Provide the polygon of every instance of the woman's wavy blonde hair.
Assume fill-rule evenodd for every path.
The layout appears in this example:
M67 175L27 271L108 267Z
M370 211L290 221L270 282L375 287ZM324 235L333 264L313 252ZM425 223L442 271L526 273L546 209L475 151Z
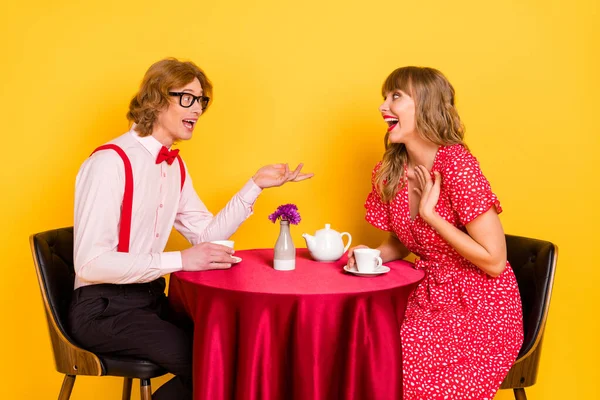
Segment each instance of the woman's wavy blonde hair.
M167 58L153 64L146 73L143 79L137 94L132 98L127 115L127 119L136 124L134 129L138 132L140 136L147 136L152 134L153 126L160 111L164 110L169 105L170 97L168 92L174 88L185 86L197 78L202 86L204 96L212 97L212 84L201 69L193 63L180 61L174 58Z
M453 87L441 72L433 68L408 66L396 69L387 78L382 87L382 93L385 98L392 91L400 90L411 96L415 103L415 130L421 137L439 145L463 144L464 129L455 106L455 92ZM384 202L390 202L402 188L402 179L404 172L404 167L408 160L406 148L403 143L389 143L389 133L386 133L384 140L385 150L381 165L375 176L375 185Z

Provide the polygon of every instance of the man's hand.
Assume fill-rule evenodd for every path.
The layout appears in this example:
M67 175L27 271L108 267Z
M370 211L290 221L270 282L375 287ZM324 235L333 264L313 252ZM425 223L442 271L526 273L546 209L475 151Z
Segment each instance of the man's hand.
M256 172L252 179L262 189L281 186L288 182L298 182L310 178L315 174L309 173L304 174L300 173L303 166L301 162L294 171L290 171L287 163L285 164L277 164L264 166Z
M229 247L217 244L207 242L203 242L181 252L183 271L201 271L215 269L229 269L235 260L231 256L235 251Z

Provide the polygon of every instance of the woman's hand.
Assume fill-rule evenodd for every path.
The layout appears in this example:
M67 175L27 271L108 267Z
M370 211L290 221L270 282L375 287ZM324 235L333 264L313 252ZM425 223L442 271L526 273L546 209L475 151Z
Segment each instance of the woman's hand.
M355 259L354 254L354 250L364 248L368 248L368 246L362 245L357 245L359 246L352 247L348 252L348 258L347 265L348 269L349 269L353 268L356 262Z
M425 166L420 165L415 167L415 176L417 177L420 187L414 189L421 197L419 205L419 214L423 220L429 223L436 217L435 207L439 199L440 189L442 179L441 174L437 171L434 172L434 180L431 179L430 173Z
M252 179L262 189L281 186L288 182L298 182L310 178L315 174L311 173L302 174L301 172L303 165L301 162L294 171L290 171L287 163L285 164L277 164L264 166L258 170Z
M376 249L380 251L380 256L384 263L395 260L402 259L410 254L409 250L401 243L395 233L391 232L389 235ZM351 248L348 252L348 258L347 265L349 269L356 265L354 254L355 249L368 248L370 247L363 245L359 245Z

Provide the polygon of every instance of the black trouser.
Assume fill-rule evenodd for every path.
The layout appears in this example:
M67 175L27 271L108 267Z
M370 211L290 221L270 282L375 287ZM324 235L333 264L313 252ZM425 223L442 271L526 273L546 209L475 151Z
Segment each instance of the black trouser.
M169 309L167 299L164 293L165 285L164 277L149 283L117 285L113 284L103 284L80 287L74 291L69 314L70 331L74 339L84 348L95 353L107 355L127 356L149 360L176 376L160 387L153 395L154 400L177 400L192 399L192 336L189 327L183 328L180 323L176 323Z

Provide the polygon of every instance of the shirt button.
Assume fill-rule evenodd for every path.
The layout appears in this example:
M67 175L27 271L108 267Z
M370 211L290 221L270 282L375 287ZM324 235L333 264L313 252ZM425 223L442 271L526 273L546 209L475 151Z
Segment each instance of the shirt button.
M162 208L163 208L163 204L161 203L159 207Z
M166 173L163 173L163 177L166 177Z
M157 239L159 236L158 232L156 235Z

